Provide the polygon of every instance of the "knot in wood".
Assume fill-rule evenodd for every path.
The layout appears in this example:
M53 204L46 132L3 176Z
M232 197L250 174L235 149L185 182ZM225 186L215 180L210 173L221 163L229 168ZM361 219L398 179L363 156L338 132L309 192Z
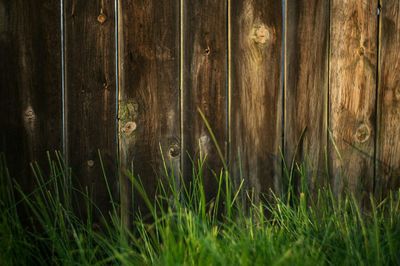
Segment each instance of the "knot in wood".
M361 57L362 56L365 54L365 50L364 47L360 47L358 51L358 53Z
M360 125L356 131L355 136L357 142L362 143L366 142L369 138L371 134L371 130L370 129L366 124L362 124L361 127Z
M205 56L206 55L209 55L211 51L209 46L207 46L207 47L204 51Z
M137 126L135 122L131 121L129 123L128 121L122 129L122 132L126 134L124 135L130 136L128 135L132 134L132 132L136 130Z
M25 117L25 121L34 121L36 116L32 107L30 105L25 111L24 113Z
M201 145L204 145L210 142L210 138L206 135L202 135L199 139Z
M88 167L92 168L94 165L94 161L92 160L88 160L87 163Z
M104 24L106 22L107 18L107 16L105 14L101 13L100 13L97 18L97 20L100 24Z
M269 29L263 24L255 26L254 25L253 32L253 33L251 37L255 43L257 43L263 45L271 38L271 34Z
M168 150L169 155L173 158L179 156L180 154L180 149L179 145L175 144L172 144L169 148L169 152Z

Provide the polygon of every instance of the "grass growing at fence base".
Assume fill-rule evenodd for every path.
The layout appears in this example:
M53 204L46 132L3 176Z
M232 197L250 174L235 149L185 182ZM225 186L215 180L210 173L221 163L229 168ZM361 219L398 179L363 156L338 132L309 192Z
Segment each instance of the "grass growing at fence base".
M103 224L94 227L91 214L84 221L78 218L73 208L73 195L80 194L90 214L96 207L86 191L77 191L71 187L71 172L58 155L55 161L49 159L50 173L44 177L37 165L32 165L38 186L36 190L27 195L11 180L3 157L0 161L0 265L200 265L386 265L400 264L400 201L398 192L392 194L382 202L378 203L371 198L371 209L361 210L351 194L336 200L330 190L320 190L314 200L306 193L301 193L298 197L292 196L289 203L286 197L273 196L271 202L251 203L245 212L238 199L239 192L233 188L228 171L223 171L217 176L219 187L216 198L207 203L201 174L205 163L201 159L195 164L193 181L187 186L165 170L164 177L168 182L160 183L158 197L154 199L147 195L139 179L131 175L135 189L148 205L152 219L144 219L138 214L134 216L134 231L127 231L119 218L119 205L110 197L113 207L108 213L103 213ZM32 218L30 226L23 225L16 210L25 208ZM16 187L18 195L14 195L12 187Z

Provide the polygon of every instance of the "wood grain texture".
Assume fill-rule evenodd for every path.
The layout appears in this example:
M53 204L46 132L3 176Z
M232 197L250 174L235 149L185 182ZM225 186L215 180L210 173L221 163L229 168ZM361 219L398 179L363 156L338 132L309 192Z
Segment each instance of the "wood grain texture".
M298 1L287 1L285 51L285 112L284 116L285 126L284 130L285 158L287 167L296 169L296 164L306 167L307 184L313 190L317 184L322 185L326 179L327 123L328 64L329 30L329 0L300 0ZM299 176L295 175L294 183L297 188L300 184Z
M48 169L46 150L52 151L61 149L61 137L62 133L61 120L61 60L60 53L61 49L60 40L60 10L59 1L55 0L33 1L14 1L0 0L0 152L5 152L11 176L19 182L24 190L32 190L34 182L29 166L30 161L38 161L44 172Z
M335 0L331 2L330 75L330 83L329 100L330 104L329 115L329 124L332 135L330 150L332 164L331 166L334 191L339 192L346 188L355 193L358 197L366 196L368 192L372 191L374 170L375 120L375 115L377 56L377 21L376 12L378 4L376 0L368 1L355 1Z
M379 115L377 151L377 160L376 191L379 196L387 196L389 189L397 190L400 185L400 103L400 76L399 78L400 64L400 2L395 0L383 0L382 4L380 24L380 57L379 66L380 72L379 101Z
M188 182L192 179L193 166L197 168L197 161L200 155L207 158L203 173L205 189L209 199L214 196L218 187L213 171L219 176L223 163L218 153L209 131L199 113L198 108L203 112L214 134L224 156L226 155L227 139L227 94L226 89L227 71L227 5L226 1L195 0L185 1L183 16L183 27L184 49L182 70L183 74L182 102L183 114L183 175ZM195 162L194 166L191 159Z
M231 74L231 122L230 128L231 134L231 162L232 170L236 180L241 177L247 181L248 186L254 190L256 196L261 192L267 192L271 189L278 189L280 181L280 152L282 128L282 100L281 79L282 57L282 1L270 0L232 0L231 7L231 53L232 57Z
M154 0L146 1L137 1L121 0L119 6L119 35L120 41L119 56L120 87L119 96L119 137L120 145L119 149L122 172L121 191L123 209L131 210L131 187L126 177L126 171L129 170L142 180L144 186L150 197L154 194L159 179L163 178L164 168L160 148L162 149L169 173L178 174L180 167L180 150L179 75L179 9L178 2L173 0L159 1ZM135 206L143 209L144 204L139 195L134 198L136 202ZM128 216L124 216L127 223Z
M115 190L116 182L115 176L116 140L115 72L114 1L87 1L65 0L65 36L66 94L65 98L66 104L67 150L68 160L72 168L76 183L83 191L87 187L95 203L105 214L110 207L110 200L104 180L98 154L100 149L110 184Z

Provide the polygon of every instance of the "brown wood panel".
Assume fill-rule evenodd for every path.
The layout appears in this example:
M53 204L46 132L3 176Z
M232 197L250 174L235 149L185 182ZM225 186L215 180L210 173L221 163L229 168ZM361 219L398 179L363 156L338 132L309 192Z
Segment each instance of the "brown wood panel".
M96 205L103 211L108 210L110 201L104 180L98 155L100 149L110 184L114 189L116 185L115 172L115 160L117 148L116 143L115 69L114 1L109 0L99 1L85 1L65 0L65 34L66 94L65 98L66 106L67 148L68 160L72 168L76 183L82 189L88 188Z
M311 189L325 182L327 171L326 167L327 127L327 108L328 74L329 23L329 0L300 0L298 1L287 1L286 8L285 69L285 112L284 116L285 126L285 159L288 170L296 169L296 164L301 164L306 167L307 181ZM296 186L300 186L299 176L295 174L293 180Z
M173 0L159 1L154 0L146 1L136 1L120 0L119 5L119 70L120 74L119 107L119 137L120 145L119 150L122 170L121 189L123 209L131 209L131 187L126 177L126 170L132 170L135 175L140 177L150 197L154 194L158 180L164 173L160 147L161 147L169 172L178 174L180 166L180 149L179 72L179 3ZM143 207L143 203L137 195L135 206ZM125 222L129 219L125 216Z
M282 99L281 80L282 58L282 2L275 0L231 0L231 25L230 56L231 68L230 99L231 163L233 174L237 180L241 172L248 185L255 190L256 196L260 192L267 192L271 189L279 187L281 173L280 164L281 158L279 149L281 145L282 123Z
M217 148L204 121L199 114L198 109L204 114L215 136L223 156L226 156L227 136L227 92L226 88L227 80L227 1L194 0L184 1L183 12L183 64L182 69L183 85L182 89L183 149L183 174L189 182L192 177L192 167L199 167L192 164L191 159L197 162L200 155L207 157L204 172L204 182L208 197L212 198L218 187L214 173L218 175L223 167L223 162L218 153Z
M377 159L378 165L376 179L376 191L378 195L386 196L390 189L397 190L400 185L400 126L400 79L399 75L400 67L400 44L399 40L400 36L400 2L395 0L385 0L381 1L382 7L380 21L380 46L379 73L380 77L379 90L379 115L377 151Z
M372 190L374 172L375 116L377 57L377 0L365 1L358 1L332 0L331 4L330 59L330 84L329 99L330 103L329 116L329 125L332 135L330 148L332 177L334 190L340 193L345 187L361 197Z
M17 179L24 189L29 190L33 188L33 178L30 174L29 161L38 161L45 171L47 164L46 150L52 151L61 149L61 137L62 133L61 120L61 83L60 4L58 0L46 0L38 2L33 0L25 1L18 0L14 1L0 0L0 152L5 152L12 177Z

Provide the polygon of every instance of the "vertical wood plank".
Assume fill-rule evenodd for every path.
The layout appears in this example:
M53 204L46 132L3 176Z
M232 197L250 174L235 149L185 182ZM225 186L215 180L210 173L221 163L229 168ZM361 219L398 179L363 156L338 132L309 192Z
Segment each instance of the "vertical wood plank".
M94 202L105 214L110 207L110 200L104 180L98 154L100 149L110 184L114 188L116 184L115 176L116 138L115 73L114 1L109 0L97 1L85 1L65 0L65 28L66 98L67 156L75 177L81 189L88 187L89 191L93 198ZM95 220L101 217L96 215Z
M400 185L400 126L400 76L399 78L400 64L400 2L395 0L381 0L382 6L380 23L380 48L379 73L380 77L379 92L379 112L377 160L376 191L378 195L387 196L389 190L397 190Z
M226 156L227 132L227 94L226 90L227 74L226 68L227 62L227 1L195 0L184 1L183 24L183 36L184 40L183 53L183 86L182 90L183 148L183 172L185 179L189 181L192 177L192 167L197 167L196 163L201 153L202 157L206 156L206 162L203 176L205 188L208 198L212 198L218 187L213 171L218 175L224 166L211 135L199 113L198 108L204 114L215 136L223 156ZM191 159L195 162L194 166Z
M285 69L285 112L284 116L285 126L285 160L289 171L293 164L302 164L306 169L306 176L310 178L306 181L311 189L323 184L326 178L326 163L327 129L327 102L328 80L329 14L329 0L302 0L298 1L287 1L286 8ZM296 174L294 182L298 187L301 183Z
M254 190L256 196L261 192L266 192L279 186L278 182L281 174L279 149L281 145L282 123L282 100L281 79L282 57L282 2L275 0L231 0L231 58L232 62L231 69L231 114L231 160L232 170L237 179L241 175Z
M333 187L336 192L340 192L347 188L359 197L366 196L368 192L372 190L374 171L375 115L377 56L377 19L376 14L377 6L377 0L367 1L356 1L335 0L331 2L330 81L329 102L330 100L329 120L332 136L330 150L332 165Z
M174 0L158 1L154 0L144 1L135 1L121 0L119 6L119 56L120 87L119 94L119 135L120 145L119 149L122 171L122 209L131 210L131 187L126 175L127 170L133 171L136 177L140 177L146 190L150 197L154 195L158 180L164 172L160 146L170 174L178 174L180 166L180 149L179 76L179 2ZM139 195L134 198L136 202L135 206L143 209L144 204ZM125 212L124 219L126 225L129 214Z
M19 182L24 190L32 190L34 184L29 165L30 161L38 161L43 169L47 169L46 150L53 151L61 148L61 137L62 133L61 120L61 60L60 53L61 49L60 42L60 5L58 0L30 1L14 1L0 0L0 151L6 154L11 175Z

